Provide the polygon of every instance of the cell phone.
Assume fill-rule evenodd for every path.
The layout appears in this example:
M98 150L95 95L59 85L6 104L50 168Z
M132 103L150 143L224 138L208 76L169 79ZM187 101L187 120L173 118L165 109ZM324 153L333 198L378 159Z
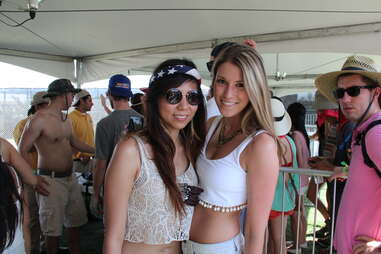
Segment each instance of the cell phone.
M135 116L131 116L127 127L127 131L131 132L136 131L138 131L142 129L143 127L143 118L141 117Z

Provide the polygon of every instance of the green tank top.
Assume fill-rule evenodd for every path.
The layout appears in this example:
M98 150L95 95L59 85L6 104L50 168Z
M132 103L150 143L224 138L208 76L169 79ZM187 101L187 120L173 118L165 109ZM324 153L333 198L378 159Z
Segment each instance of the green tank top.
M299 175L291 173L291 176L284 185L284 179L283 174L284 173L280 172L277 183L276 187L275 194L272 206L272 210L283 212L281 211L289 211L295 208L296 189L294 188L299 189L300 187ZM292 168L298 168L296 153L296 146L293 140L288 135L286 137L291 147L292 155ZM293 185L292 180L293 180L295 187Z

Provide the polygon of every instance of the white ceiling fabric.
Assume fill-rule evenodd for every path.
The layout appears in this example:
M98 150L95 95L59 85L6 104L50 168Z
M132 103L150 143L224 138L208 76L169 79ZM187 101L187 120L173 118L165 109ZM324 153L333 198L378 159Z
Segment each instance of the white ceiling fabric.
M333 1L326 0L316 1L295 0L291 1L259 0L230 1L226 0L207 0L179 1L167 0L153 1L131 0L111 0L107 1L91 0L44 0L40 6L35 19L27 22L22 27L12 28L0 22L0 61L25 67L58 77L64 77L75 80L73 59L82 61L78 83L83 83L107 78L114 73L134 74L139 73L148 73L160 62L169 57L186 57L192 59L197 64L205 79L210 78L205 66L211 48L214 44L227 40L236 40L241 41L245 38L257 39L258 50L262 53L271 86L281 91L305 89L313 89L313 78L303 75L313 75L339 69L346 57L352 54L364 54L373 56L381 65L381 17L381 2L372 0L356 1L341 0ZM20 22L28 18L28 13L18 11L27 4L25 0L3 0L0 10L0 20L7 23ZM288 73L283 82L271 79L277 71Z

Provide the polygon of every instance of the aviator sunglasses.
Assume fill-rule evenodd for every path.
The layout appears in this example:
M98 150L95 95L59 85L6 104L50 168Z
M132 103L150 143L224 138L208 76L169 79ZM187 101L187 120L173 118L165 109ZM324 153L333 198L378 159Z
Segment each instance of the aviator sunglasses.
M171 88L166 92L165 97L168 103L171 104L178 104L182 100L183 96L181 91L177 88ZM190 90L192 91L188 91L186 95L186 99L189 104L195 106L201 104L203 100L203 97L201 93L197 90Z
M340 88L336 89L333 93L336 99L341 99L344 97L345 91L349 96L354 97L355 97L359 95L361 91L361 89L372 89L377 87L369 85L367 86L354 86L344 89L345 88Z

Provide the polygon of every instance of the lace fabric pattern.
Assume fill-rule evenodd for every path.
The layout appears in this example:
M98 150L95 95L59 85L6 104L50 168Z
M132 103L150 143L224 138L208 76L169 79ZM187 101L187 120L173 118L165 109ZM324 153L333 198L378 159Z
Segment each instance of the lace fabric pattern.
M136 180L129 198L128 211L128 218L125 239L131 242L150 244L166 244L175 241L180 241L189 239L189 233L193 212L193 207L185 206L185 216L177 215L172 205L164 184L154 163L147 155L143 142L139 137L134 136L139 146L141 162L141 167L140 174ZM188 169L181 175L177 177L177 183L186 183L190 185L197 185L197 177L194 169L191 164Z

